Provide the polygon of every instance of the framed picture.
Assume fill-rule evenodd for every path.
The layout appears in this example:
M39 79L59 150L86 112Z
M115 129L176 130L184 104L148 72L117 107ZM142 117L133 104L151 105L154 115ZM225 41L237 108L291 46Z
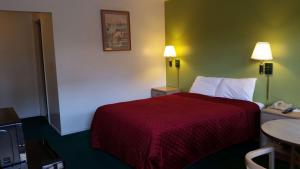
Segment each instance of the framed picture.
M130 23L130 19L129 12L127 11L102 10L101 10L101 16L102 32L103 50L106 51L127 51L131 50L131 40Z

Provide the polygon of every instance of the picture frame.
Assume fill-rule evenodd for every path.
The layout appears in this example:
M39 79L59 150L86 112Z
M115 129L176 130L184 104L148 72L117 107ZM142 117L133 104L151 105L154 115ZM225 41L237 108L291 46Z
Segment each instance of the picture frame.
M103 50L106 51L130 51L131 49L131 42L130 21L130 15L128 11L127 11L105 10L103 8L101 11L102 39L103 45Z

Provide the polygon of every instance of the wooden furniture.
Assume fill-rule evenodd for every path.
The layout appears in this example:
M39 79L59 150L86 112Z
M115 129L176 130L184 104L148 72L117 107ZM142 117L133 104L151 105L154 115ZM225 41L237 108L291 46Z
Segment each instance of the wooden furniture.
M261 115L260 121L261 120L260 124L262 124L266 122L271 120L284 119L300 119L300 112L292 112L285 114L284 114L279 110L268 108L266 108L262 110ZM267 139L266 136L261 133L260 142L261 147L266 145L269 144ZM279 148L275 149L277 150ZM275 147L279 147L277 146L276 146ZM273 144L272 146L274 146Z
M298 119L281 119L277 120L274 120L266 122L261 126L261 131L269 138L282 144L284 144L290 146L291 153L290 154L290 168L292 169L294 168L295 156L295 149L296 147L300 147L300 120Z
M0 169L44 169L64 169L64 162L48 144L45 140L39 141L35 141L25 142L23 135L22 123L17 114L13 108L0 108Z
M269 169L274 169L275 165L274 160L275 155L274 148L270 147L265 147L267 148L263 148L256 150L252 151L246 154L245 159L245 161L247 169L265 169L265 168L259 165L253 161L254 158L267 154L269 155Z
M278 119L283 119L287 118L296 119L300 119L300 112L292 112L285 114L284 114L279 110L268 108L266 108L262 110L261 118L261 122L263 123L267 121Z
M9 125L13 123L15 124L16 123L21 123L21 121L18 116L14 109L12 108L0 108L0 125Z
M180 89L172 87L160 87L156 88L152 88L151 91L151 97L155 97L167 95L178 93L180 92Z
M64 161L62 159L51 147L46 140L42 140L40 141L30 141L26 142L26 147L28 159L27 162L29 169L64 169L65 167Z
M22 124L17 114L13 108L0 108L0 168L7 168L7 167L22 164L26 162L26 154L24 136L23 138Z
M276 152L276 158L278 158L282 160L289 161L290 159L291 153L291 149L288 145L269 139L261 132L260 139L260 143L261 147L266 146L273 146ZM261 124L272 120L285 119L299 119L300 121L300 112L292 112L285 114L284 114L279 110L268 108L266 108L262 110L261 115ZM300 155L296 153L295 158L298 159L297 165L300 166Z

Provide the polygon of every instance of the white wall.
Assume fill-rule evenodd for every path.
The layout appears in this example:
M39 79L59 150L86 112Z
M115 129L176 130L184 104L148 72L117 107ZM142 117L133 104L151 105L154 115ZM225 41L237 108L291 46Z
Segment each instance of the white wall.
M59 94L61 129L61 134L66 134L83 130L88 129L95 110L98 106L109 103L150 97L150 87L165 85L165 63L162 55L164 46L164 4L163 0L87 0L25 0L21 1L17 0L10 0L8 1L0 1L0 10L14 10L29 11L52 12L53 16L54 41ZM100 17L100 9L130 10L131 21L132 51L126 52L102 52Z
M22 13L0 12L0 78L1 76L0 85L0 107L13 107L21 118L31 117L40 115L40 109L37 82L35 53L33 33L33 26L32 15L29 13Z

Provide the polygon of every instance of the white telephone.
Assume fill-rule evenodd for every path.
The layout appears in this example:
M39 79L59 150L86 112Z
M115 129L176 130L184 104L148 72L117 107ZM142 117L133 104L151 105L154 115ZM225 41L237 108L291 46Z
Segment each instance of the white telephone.
M294 109L292 104L289 104L283 101L278 101L276 102L270 106L270 108L279 110L283 112L283 113L287 113L293 111L293 109Z

